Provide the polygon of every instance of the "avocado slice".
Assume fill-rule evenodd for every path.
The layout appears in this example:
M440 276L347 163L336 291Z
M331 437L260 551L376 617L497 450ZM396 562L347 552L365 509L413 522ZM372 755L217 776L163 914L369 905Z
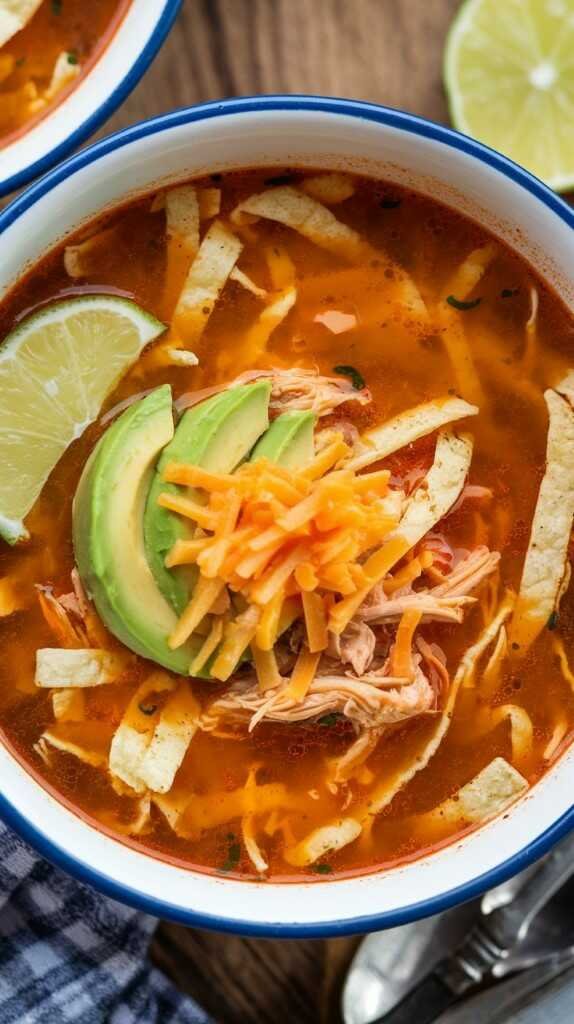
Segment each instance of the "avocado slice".
M314 429L316 421L316 415L310 411L289 411L282 414L273 421L269 428L253 449L250 461L263 457L287 469L300 470L309 464L314 456Z
M169 385L163 385L127 409L102 436L84 467L73 504L73 539L75 556L81 579L101 618L113 634L134 652L180 674L188 674L194 650L192 643L170 651L166 639L175 627L177 617L157 586L145 557L143 523L145 503L158 455L174 436L171 391Z
M158 505L158 497L163 492L182 493L182 488L163 481L163 472L170 461L185 461L216 473L230 473L248 455L256 441L269 426L268 409L271 387L269 380L261 380L254 383L229 389L196 406L184 414L171 441L164 449L159 459L149 493L144 515L144 532L146 556L153 576L162 594L179 616L185 610L196 576L193 566L170 570L165 567L165 558L177 539L192 535L193 527L186 524L181 517ZM197 496L190 487L185 493Z

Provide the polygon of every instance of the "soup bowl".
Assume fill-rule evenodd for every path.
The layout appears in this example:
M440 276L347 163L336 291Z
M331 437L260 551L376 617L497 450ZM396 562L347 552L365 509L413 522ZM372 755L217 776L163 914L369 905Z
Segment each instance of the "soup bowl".
M352 170L412 187L468 215L508 243L533 265L569 306L574 308L574 213L543 184L499 154L444 127L398 111L345 100L290 96L232 100L179 111L128 129L84 150L39 181L0 215L4 259L0 268L0 295L68 232L127 199L191 176L249 166L290 166ZM193 925L249 934L288 937L337 935L394 926L445 909L505 880L543 854L573 826L574 749L569 749L534 787L502 816L431 854L388 870L346 878L282 884L247 881L200 873L139 850L97 828L34 779L15 751L0 742L0 815L45 857L110 896L162 917Z
M28 129L24 128L13 140L0 147L0 196L9 194L47 171L88 138L123 102L144 74L166 37L180 9L182 0L131 0L106 46L76 86L42 118Z

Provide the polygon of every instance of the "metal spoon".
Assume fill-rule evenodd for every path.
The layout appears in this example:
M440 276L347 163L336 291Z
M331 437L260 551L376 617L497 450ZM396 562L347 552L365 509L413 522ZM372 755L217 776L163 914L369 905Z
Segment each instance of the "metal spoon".
M548 959L558 951L574 945L574 927L568 905L572 886L564 899L553 901L547 918L539 913L574 870L574 833L539 864L484 897L481 912L477 903L431 920L367 938L356 957L343 993L343 1011L346 1024L375 1024L384 1018L385 1024L396 1024L400 1021L430 1024L450 1005L479 984L485 976L498 977ZM459 941L464 930L467 937L454 956L444 957Z

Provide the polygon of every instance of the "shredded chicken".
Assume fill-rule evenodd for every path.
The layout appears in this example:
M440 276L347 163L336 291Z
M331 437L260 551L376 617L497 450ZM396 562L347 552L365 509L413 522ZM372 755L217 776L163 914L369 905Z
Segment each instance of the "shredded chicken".
M329 760L329 780L336 787L340 784L350 779L353 774L361 767L375 748L385 730L383 726L378 728L369 728L360 730L355 740L341 756Z
M465 609L476 602L476 598L469 595L483 580L497 569L500 558L499 552L491 552L484 546L472 551L458 562L443 582L432 588L416 591L398 592L387 598L382 587L378 588L375 595L359 609L358 615L361 621L373 624L397 621L406 609L420 610L424 621L462 622Z
M331 414L337 407L349 401L357 401L360 405L370 404L371 396L367 388L356 390L350 380L345 377L330 378L321 375L315 370L296 368L290 370L273 369L266 371L249 371L235 379L229 386L236 386L259 377L269 377L272 382L270 409L276 413L283 412L289 409L296 410L313 410L319 417Z
M341 635L329 634L329 645L328 652L329 656L338 660L344 665L349 664L357 676L362 676L371 665L375 653L376 643L376 637L372 629L364 622L351 621L347 627Z
M457 597L466 595L477 587L483 580L497 569L500 559L500 552L491 552L484 546L480 546L471 552L454 566L444 583L433 588L431 592L435 597Z
M423 591L406 594L398 597L386 598L381 590L381 597L378 603L364 606L359 610L358 615L362 621L374 624L398 621L407 609L413 609L421 612L423 622L435 621L459 623L463 621L464 611L467 606L475 603L475 598L465 596L455 597L435 597L432 591Z
M222 719L249 720L249 732L262 720L286 723L305 721L336 711L362 727L377 727L395 723L435 709L436 700L435 691L417 663L414 681L408 683L398 678L370 676L361 679L343 675L316 676L302 702L294 700L288 695L287 686L261 693L255 678L249 678L237 682L224 694L211 703L203 717L201 726L206 732L216 729Z

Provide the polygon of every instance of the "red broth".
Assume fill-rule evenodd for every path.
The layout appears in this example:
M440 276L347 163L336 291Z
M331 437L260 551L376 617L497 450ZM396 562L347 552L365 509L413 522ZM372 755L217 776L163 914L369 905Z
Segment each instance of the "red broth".
M281 882L302 873L313 879L373 871L419 856L461 834L469 825L462 822L437 830L420 817L449 797L497 756L514 761L508 718L485 727L489 709L511 705L525 710L532 725L532 746L517 766L530 785L535 783L571 737L574 721L574 689L560 668L560 643L570 652L574 631L573 589L565 594L559 612L522 661L506 659L494 689L484 693L480 683L460 690L449 731L429 765L402 788L358 840L298 870L284 860L284 847L319 827L368 806L385 780L414 759L434 729L437 710L388 727L356 778L332 792L324 783L326 761L345 752L354 737L352 725L341 714L289 725L263 722L250 733L217 736L198 731L175 778L177 789L194 795L197 805L217 808L226 794L243 786L250 768L257 766L259 785L280 783L294 796L297 811L258 821L258 838L269 865L268 877ZM123 400L168 381L175 397L223 383L237 371L273 367L316 367L328 377L341 364L357 369L372 393L371 405L348 404L324 422L333 426L343 419L361 431L423 401L456 392L457 385L444 343L444 324L400 317L384 299L387 276L376 258L349 267L285 226L263 219L245 230L241 268L260 286L271 289L267 251L282 247L294 264L299 299L255 364L244 362L238 340L260 311L260 301L234 281L228 284L197 347L198 367L160 367L144 357L124 378L103 409L103 420ZM480 412L469 425L476 445L468 482L492 489L491 500L470 500L441 523L442 538L456 551L484 544L501 553L499 588L518 588L537 494L544 469L547 419L542 392L568 370L574 355L574 323L562 304L537 276L534 269L496 239L496 254L471 298L481 300L460 313L484 394ZM35 649L55 644L36 599L34 584L52 586L56 595L69 592L74 561L71 539L71 501L86 458L105 428L101 419L72 444L54 470L27 521L32 541L12 549L0 541L0 576L17 581L23 609L0 619L0 721L4 740L55 792L95 823L152 854L179 860L198 870L250 877L256 875L241 838L241 821L236 818L208 826L191 837L176 834L156 808L143 835L127 837L134 814L134 796L116 794L105 771L89 767L70 754L52 751L46 765L33 746L54 718L49 693L34 688ZM332 211L411 274L429 308L470 251L493 241L479 226L429 198L390 184L356 177L354 194ZM4 337L25 313L70 293L120 291L162 319L170 316L164 300L166 241L164 214L147 197L115 211L102 226L114 228L114 244L94 253L88 274L78 283L67 276L60 247L39 263L0 305L0 334ZM444 652L451 682L461 657L483 630L493 592L483 583L462 623L423 622L420 633ZM140 658L129 682L87 690L87 716L108 742L149 665ZM241 199L285 180L297 184L306 174L280 169L231 173L201 180L199 186L221 188L223 219ZM432 462L436 434L413 444L384 463L397 478L424 473ZM525 325L530 316L533 287L540 297L535 360L525 364ZM335 335L314 317L329 309L356 316L355 329ZM226 686L194 679L194 692L205 705Z

